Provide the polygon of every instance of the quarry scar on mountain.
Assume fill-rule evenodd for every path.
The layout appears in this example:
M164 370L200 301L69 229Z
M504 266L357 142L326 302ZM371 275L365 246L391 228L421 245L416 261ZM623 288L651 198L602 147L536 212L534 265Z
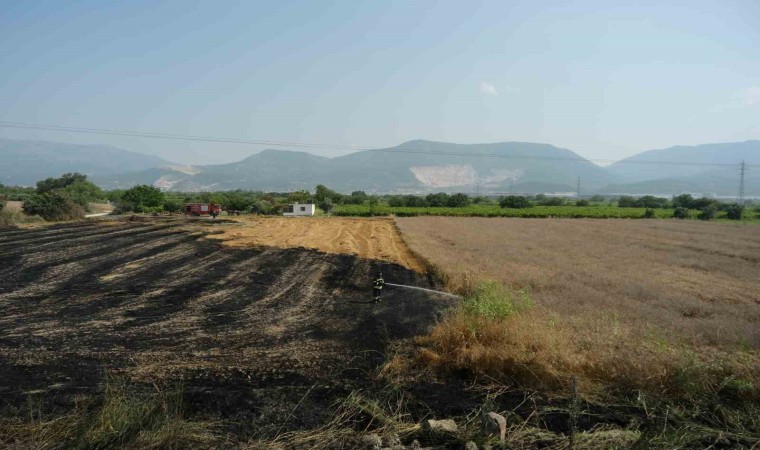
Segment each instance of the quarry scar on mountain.
M496 186L500 183L507 180L516 181L524 174L524 169L504 170L492 170L487 174L480 174L471 164L461 165L451 164L453 165L431 166L414 166L409 168L417 180L427 187L434 188L441 188L457 186L470 186L481 183L487 186Z

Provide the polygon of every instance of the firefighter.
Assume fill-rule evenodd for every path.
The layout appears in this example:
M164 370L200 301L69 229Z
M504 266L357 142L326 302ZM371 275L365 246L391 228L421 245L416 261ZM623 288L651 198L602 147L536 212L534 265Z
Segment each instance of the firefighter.
M375 303L381 302L381 297L382 289L385 283L381 272L378 272L372 284L373 286L373 299Z

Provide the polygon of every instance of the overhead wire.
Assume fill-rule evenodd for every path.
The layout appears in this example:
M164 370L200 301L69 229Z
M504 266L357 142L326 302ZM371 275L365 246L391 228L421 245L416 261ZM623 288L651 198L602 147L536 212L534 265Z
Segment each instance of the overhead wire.
M645 161L619 160L591 158L558 157L529 155L509 155L479 152L453 152L404 147L381 148L305 142L243 139L193 135L188 135L93 128L31 123L0 121L0 127L81 133L179 140L205 142L257 145L262 145L297 148L329 149L394 153L470 157L488 157L493 158L535 160L581 162L672 165L689 166L717 166L732 167L741 163L716 163L673 161ZM760 166L760 164L746 164L747 167Z

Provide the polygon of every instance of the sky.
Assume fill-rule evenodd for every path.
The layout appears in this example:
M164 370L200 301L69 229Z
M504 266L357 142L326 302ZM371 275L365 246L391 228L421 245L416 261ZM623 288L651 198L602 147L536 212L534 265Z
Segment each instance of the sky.
M0 121L257 140L322 143L339 147L307 150L327 157L349 153L351 147L388 147L416 139L464 143L519 141L547 143L570 149L589 159L619 159L647 150L672 146L760 139L760 1L504 1L222 1L191 1L0 1ZM268 146L224 144L0 128L0 137L109 144L187 164L211 164L239 160Z

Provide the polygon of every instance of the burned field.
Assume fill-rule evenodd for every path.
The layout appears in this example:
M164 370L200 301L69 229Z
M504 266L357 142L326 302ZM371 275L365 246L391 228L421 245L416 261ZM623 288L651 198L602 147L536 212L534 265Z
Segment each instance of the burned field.
M271 434L275 431L319 426L333 401L357 389L372 389L375 369L384 361L387 345L427 332L447 303L424 292L387 290L385 301L379 305L368 304L370 281L376 270L382 269L388 282L431 287L430 279L396 264L298 248L230 248L206 237L225 226L241 226L234 224L157 220L141 222L86 222L31 229L0 229L0 410L20 409L32 398L41 402L45 412L66 411L79 399L101 392L106 377L117 376L145 386L181 383L190 416L219 418L241 438Z

